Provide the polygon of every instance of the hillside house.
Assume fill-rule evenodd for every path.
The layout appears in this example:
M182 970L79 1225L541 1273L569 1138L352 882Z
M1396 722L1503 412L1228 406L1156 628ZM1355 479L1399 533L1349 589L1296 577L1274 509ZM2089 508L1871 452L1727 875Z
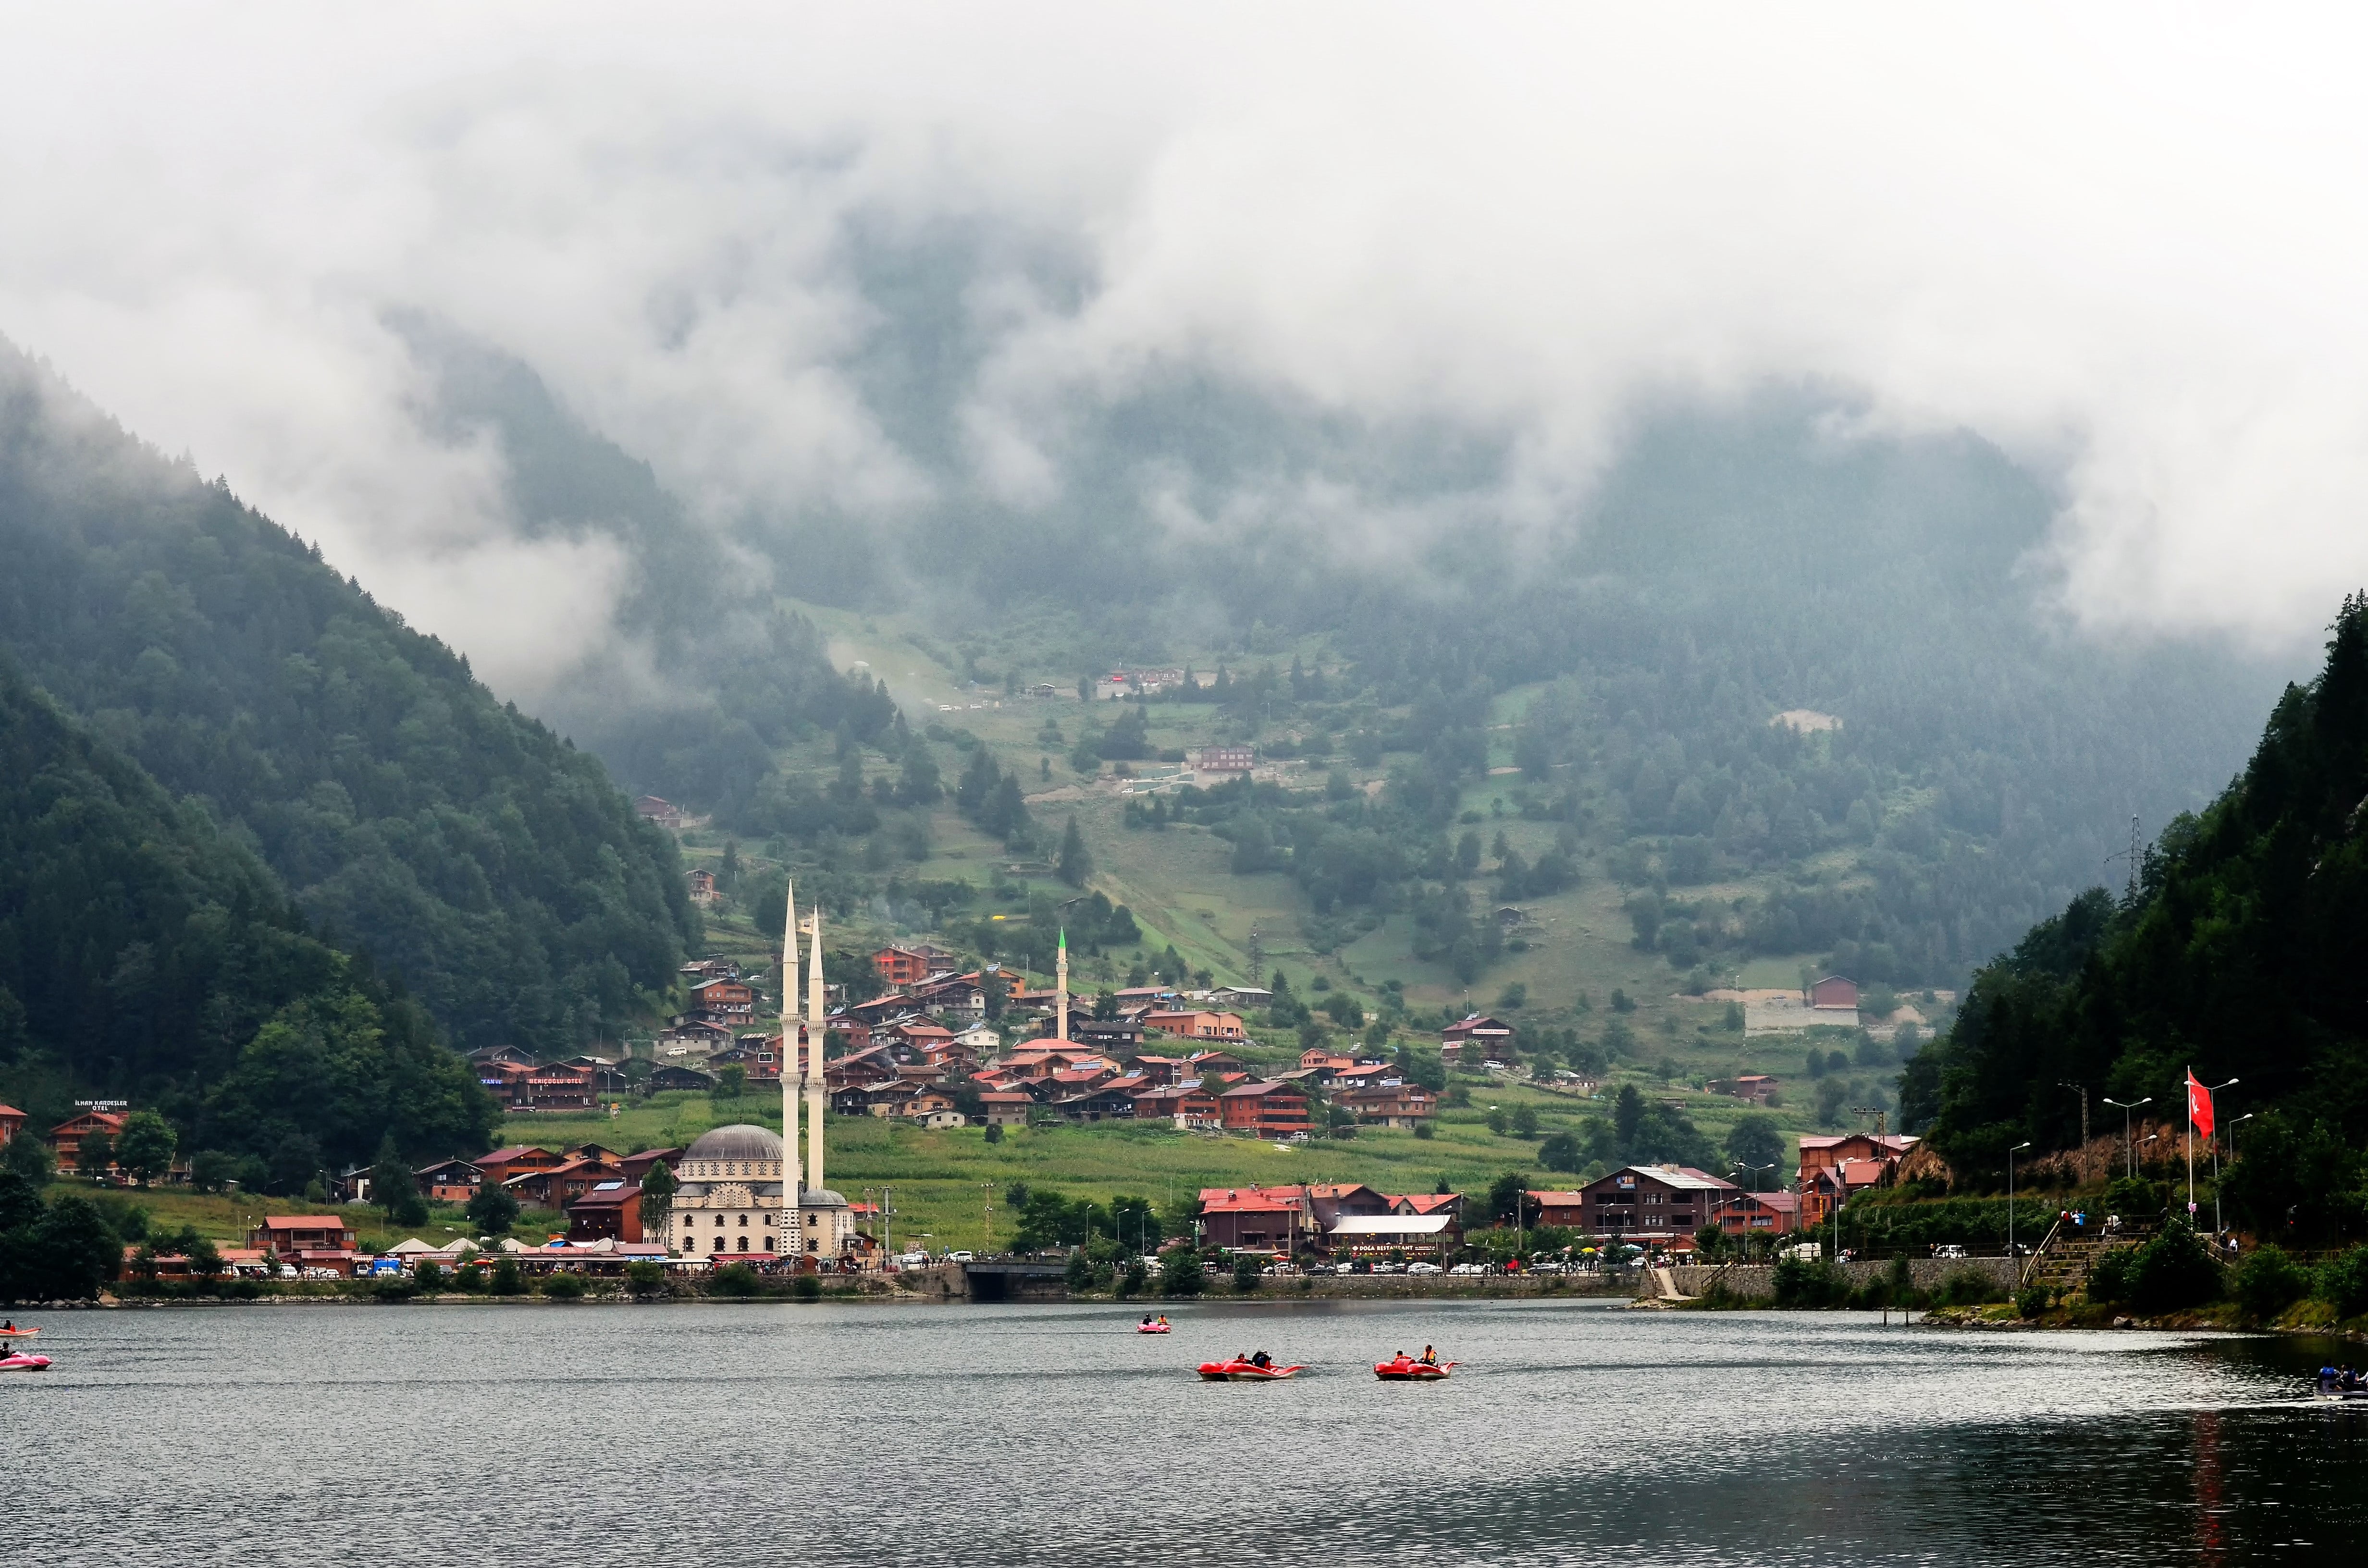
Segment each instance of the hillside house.
M415 1179L419 1192L430 1201L466 1204L481 1189L484 1177L481 1168L470 1161L454 1158L416 1169Z
M677 1091L707 1092L717 1086L718 1080L712 1075L680 1062L664 1062L653 1069L647 1083L653 1092Z
M1308 1100L1304 1093L1281 1083L1253 1081L1224 1088L1218 1096L1222 1126L1226 1131L1252 1133L1262 1138L1304 1137L1311 1130Z
M661 798L645 794L635 801L635 812L642 819L669 831L679 831L683 824L683 815L678 808Z
M1443 1060L1464 1066L1482 1062L1509 1062L1515 1060L1514 1031L1508 1025L1486 1015L1471 1014L1442 1031L1440 1051Z
M1224 1051L1209 1050L1192 1053L1186 1060L1187 1076L1205 1078L1212 1074L1242 1074L1247 1072L1247 1065L1238 1056Z
M1856 1011L1859 1006L1859 988L1856 982L1844 976L1832 975L1822 978L1812 984L1809 991L1809 1006L1814 1009Z
M623 1180L622 1167L605 1157L574 1158L555 1167L523 1172L504 1182L504 1189L524 1205L564 1210L568 1205L603 1182Z
M85 1110L51 1130L48 1140L55 1153L59 1169L72 1171L78 1175L97 1175L83 1170L80 1153L84 1140L97 1134L104 1134L110 1142L120 1135L126 1118L124 1114L94 1108Z
M1216 1006L1239 1011L1260 1011L1271 1006L1272 992L1263 988L1249 986L1229 985L1215 988L1206 994L1205 1000Z
M907 986L922 983L938 974L952 972L953 955L946 949L924 943L890 945L875 951L871 960L875 971L882 981L893 986Z
M566 1161L561 1153L538 1146L506 1146L479 1156L470 1163L479 1171L482 1180L504 1184L511 1177L531 1170L554 1168Z
M1007 1127L1025 1125L1035 1104L1033 1097L1026 1093L1006 1090L984 1092L980 1097L983 1115L987 1125Z
M1073 1017L1070 1022L1070 1036L1076 1043L1087 1044L1117 1054L1131 1052L1141 1046L1146 1029L1141 1017L1121 1017L1108 1019Z
M691 902L703 907L712 907L717 901L718 895L716 880L712 872L703 869L694 868L686 872L688 894Z
M676 1146L616 1156L615 1161L628 1181L639 1184L643 1180L652 1167L662 1163L672 1172L680 1159L683 1151Z
M1178 1039L1238 1042L1246 1039L1245 1026L1239 1016L1227 1012L1155 1010L1142 1015L1144 1028Z
M21 1130L28 1119L28 1113L0 1102L0 1147L5 1147Z
M1219 776L1217 782L1230 776L1247 775L1255 768L1256 756L1254 747L1235 745L1203 746L1191 754L1190 762L1196 773Z
M1401 1084L1344 1090L1337 1096L1336 1103L1353 1114L1360 1124L1410 1130L1437 1116L1438 1097L1417 1085Z
M1776 1076L1766 1074L1743 1074L1731 1079L1713 1080L1707 1085L1710 1092L1741 1099L1757 1106L1766 1106L1781 1091L1781 1082Z
M1134 1116L1140 1119L1167 1119L1182 1131L1212 1131L1222 1126L1222 1110L1215 1094L1201 1089L1168 1085L1148 1088L1133 1095Z

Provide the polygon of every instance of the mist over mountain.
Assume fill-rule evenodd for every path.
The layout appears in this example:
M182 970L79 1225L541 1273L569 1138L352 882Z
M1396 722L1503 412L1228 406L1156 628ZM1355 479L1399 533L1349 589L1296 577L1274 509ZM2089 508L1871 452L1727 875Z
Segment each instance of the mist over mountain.
M28 677L175 797L192 800L271 868L293 905L332 945L359 948L414 994L455 1042L566 1050L617 1030L646 994L670 986L680 951L698 933L672 842L636 817L598 762L478 685L461 655L411 629L302 542L231 495L145 448L43 369L0 345L0 641Z

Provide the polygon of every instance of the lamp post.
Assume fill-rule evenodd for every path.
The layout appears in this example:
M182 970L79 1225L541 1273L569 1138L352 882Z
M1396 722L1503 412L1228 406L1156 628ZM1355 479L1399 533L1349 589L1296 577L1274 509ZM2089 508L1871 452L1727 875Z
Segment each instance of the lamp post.
M2015 1258L2014 1156L2018 1152L2031 1148L2032 1142L2027 1141L2008 1150L2008 1257L2011 1261Z
M2123 1108L2124 1112L2125 1148L2127 1152L2125 1176L2131 1178L2135 1177L2135 1145L2131 1138L2130 1114L2133 1109L2151 1103L2151 1096L2146 1096L2135 1102L2121 1102L2108 1096L2101 1097L2102 1103Z
M2212 1098L2217 1092L2238 1083L2239 1079L2234 1077L2218 1085L2203 1086L2207 1105L2214 1110L2214 1131L2208 1139L2214 1164L2215 1192L2215 1239L2218 1235L2219 1206L2216 1180L2217 1171L2216 1101ZM2194 1127L2193 1108L2192 1102L2188 1108L2189 1187L2188 1221L2191 1230L2196 1221L2197 1209L2192 1193L2192 1134ZM2189 1079L2192 1083L2192 1069Z
M1750 1190L1757 1193L1756 1179L1759 1173L1771 1171L1779 1167L1774 1163L1758 1165L1748 1165L1741 1162L1730 1161L1730 1170L1748 1174L1752 1179ZM1748 1257L1750 1237L1748 1224L1745 1234L1745 1250Z

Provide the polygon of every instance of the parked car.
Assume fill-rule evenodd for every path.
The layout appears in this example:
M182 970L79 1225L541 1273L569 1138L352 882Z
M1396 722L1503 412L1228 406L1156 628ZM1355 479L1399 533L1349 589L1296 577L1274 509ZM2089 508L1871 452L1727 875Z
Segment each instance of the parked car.
M1442 1270L1439 1265L1426 1262L1415 1262L1406 1266L1406 1272L1410 1276L1436 1276L1441 1274Z
M1406 1271L1406 1265L1384 1261L1372 1264L1372 1272L1376 1274L1398 1274Z
M974 1255L969 1250L960 1250L946 1254L946 1261L954 1264L968 1264L975 1261Z
M912 1251L899 1256L895 1260L901 1267L911 1268L927 1267L931 1260L927 1251Z
M1967 1256L1965 1247L1959 1244L1939 1244L1934 1246L1933 1256L1941 1259L1964 1259Z
M1467 1262L1452 1267L1447 1272L1452 1276L1476 1276L1485 1275L1489 1271L1486 1265Z

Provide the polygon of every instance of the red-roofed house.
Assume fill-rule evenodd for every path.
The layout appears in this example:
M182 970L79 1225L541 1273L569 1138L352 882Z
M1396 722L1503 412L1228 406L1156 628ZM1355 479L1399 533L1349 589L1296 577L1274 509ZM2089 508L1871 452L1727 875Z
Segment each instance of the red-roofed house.
M248 1241L250 1247L288 1256L305 1252L349 1252L356 1246L356 1233L337 1215L269 1215L249 1232Z
M621 1181L625 1176L620 1166L606 1158L576 1159L549 1169L528 1171L507 1180L503 1187L521 1202L542 1208L564 1210L567 1205L603 1182Z
M980 1095L980 1102L988 1126L1024 1126L1035 1103L1032 1096L1025 1093L1014 1091L992 1091Z
M1241 1017L1232 1013L1200 1011L1167 1011L1153 1010L1143 1015L1144 1027L1178 1038L1199 1040L1239 1041L1247 1037Z
M1171 1119L1179 1130L1209 1130L1222 1126L1222 1110L1216 1095L1201 1088L1168 1085L1142 1090L1133 1096L1135 1117L1139 1119Z
M1246 1071L1246 1064L1239 1057L1230 1052L1217 1050L1209 1050L1192 1053L1186 1061L1189 1076L1204 1077L1212 1074L1241 1073Z
M1799 1229L1800 1199L1796 1193L1780 1191L1759 1193L1745 1192L1731 1197L1718 1213L1722 1229L1729 1234L1787 1234Z
M0 1104L0 1147L5 1147L22 1128L28 1119L28 1113L5 1104Z
M1310 1131L1309 1103L1304 1095L1290 1085L1270 1082L1248 1082L1224 1090L1218 1095L1222 1122L1225 1131L1249 1131L1262 1137L1285 1137Z
M120 1135L126 1119L123 1115L99 1110L86 1110L52 1129L49 1140L54 1149L60 1167L83 1174L80 1165L79 1153L83 1139L102 1131L110 1141Z
M1401 1084L1343 1090L1337 1097L1337 1103L1352 1113L1360 1124L1411 1129L1437 1115L1438 1097L1417 1085Z
M1442 1031L1441 1053L1444 1060L1467 1064L1475 1061L1513 1061L1513 1028L1489 1016L1472 1014Z
M1847 1194L1886 1184L1898 1161L1919 1141L1912 1136L1852 1133L1838 1135L1803 1135L1799 1140L1798 1192L1802 1199L1800 1223L1805 1226L1822 1223L1829 1212L1839 1179L1832 1174L1844 1165L1855 1167L1846 1179Z
M550 1150L536 1146L506 1146L480 1156L469 1163L475 1166L486 1181L501 1183L528 1170L553 1168L564 1163L564 1156Z
M1201 1245L1258 1251L1296 1252L1303 1239L1313 1240L1315 1224L1303 1190L1296 1187L1267 1188L1203 1188L1197 1229Z
M568 1222L568 1240L572 1243L586 1243L608 1239L629 1244L643 1241L639 1201L642 1193L638 1184L613 1178L590 1187L564 1206Z

